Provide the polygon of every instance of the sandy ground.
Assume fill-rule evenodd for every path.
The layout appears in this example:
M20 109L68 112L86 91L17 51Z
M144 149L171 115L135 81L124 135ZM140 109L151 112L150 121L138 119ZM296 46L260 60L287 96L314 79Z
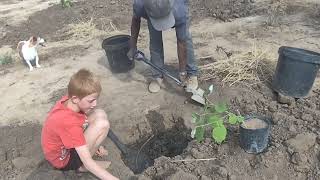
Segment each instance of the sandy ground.
M124 143L133 143L147 134L152 133L152 124L148 115L154 111L158 112L164 120L164 127L169 128L173 125L172 121L182 117L187 121L191 111L199 110L199 106L192 103L186 97L184 92L172 83L167 84L167 88L156 94L150 94L147 90L147 84L150 78L150 69L141 62L136 62L134 69L127 73L121 74L113 74L110 70L105 54L101 46L101 42L105 37L100 36L89 40L76 40L72 39L57 41L50 40L45 47L39 49L41 67L31 72L19 61L13 65L1 68L0 88L1 100L0 112L1 116L0 123L3 132L11 132L9 126L21 126L20 132L12 133L7 138L5 133L1 139L0 154L5 156L3 163L4 171L0 179L26 179L36 168L43 158L40 147L39 136L39 131L47 113L53 105L65 92L69 77L80 68L87 68L100 76L103 89L98 106L107 112L112 128ZM303 1L304 7L301 0L292 2L291 12L284 16L280 24L274 27L265 25L269 15L257 15L239 18L226 22L208 17L200 18L193 22L191 28L197 58L210 56L217 57L222 57L216 50L217 45L233 52L245 52L251 49L255 43L260 49L266 49L275 62L278 56L277 51L281 45L300 47L320 52L320 23L319 16L320 12L312 11L315 5L320 5L317 0ZM25 23L32 15L53 5L57 2L52 0L45 1L41 0L37 1L31 0L17 1L0 1L0 21L10 27ZM132 172L125 166L120 157L120 153L108 138L105 143L110 153L108 158L112 163L110 171L115 175L123 179L133 176ZM176 43L175 32L171 30L164 33L166 63L177 67ZM147 52L148 33L144 22L140 39L140 46L143 51ZM18 167L12 161L18 162L34 161L34 164ZM47 170L53 177L62 178L65 175L52 170ZM11 142L14 136L18 139L27 136L32 136L31 140ZM128 33L129 24L124 24L121 29L124 33ZM15 43L11 43L1 48L15 47ZM9 33L6 27L0 28L0 32ZM278 175L279 179L285 179L286 173ZM11 153L10 158L7 151L12 151L17 149L18 153ZM320 87L318 78L313 89ZM119 1L109 1L104 3L115 4ZM257 1L256 3L266 4L266 1ZM93 177L83 176L78 178L84 179ZM67 177L76 178L70 173ZM8 43L8 37L3 36ZM305 176L301 175L296 180ZM246 178L246 175L238 177ZM175 177L171 179L180 179Z

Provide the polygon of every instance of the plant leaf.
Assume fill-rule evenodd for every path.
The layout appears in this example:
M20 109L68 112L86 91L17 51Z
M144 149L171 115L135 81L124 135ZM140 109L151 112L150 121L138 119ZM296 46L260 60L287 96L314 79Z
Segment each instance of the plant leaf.
M235 124L238 122L238 118L235 114L231 113L227 114L229 115L229 119L228 119L230 124L234 125Z
M215 122L217 123L213 124L216 125L212 127L214 128L217 127L224 127L224 124L222 119L219 120Z
M212 130L212 137L216 142L216 143L220 144L226 139L227 131L225 127L223 126L219 127L217 127Z
M209 115L208 122L209 123L214 123L221 119L221 117L217 115L211 115L210 117Z
M219 103L215 105L214 108L216 112L221 113L226 112L227 111L227 107L225 103Z
M196 130L195 136L197 141L199 142L203 141L204 137L204 133L205 133L204 127L197 127Z
M239 123L243 123L244 121L244 117L240 115L238 117L237 115L237 120Z

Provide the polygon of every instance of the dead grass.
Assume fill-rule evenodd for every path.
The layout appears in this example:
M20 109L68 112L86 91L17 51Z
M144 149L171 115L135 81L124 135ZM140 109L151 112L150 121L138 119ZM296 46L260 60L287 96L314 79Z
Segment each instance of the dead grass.
M269 26L276 26L280 25L281 20L284 15L286 15L286 13L288 6L289 2L288 4L287 0L272 0L268 8L268 16L266 21L266 25Z
M242 83L243 84L250 87L255 84L267 81L271 81L272 75L273 75L276 63L276 57L272 57L268 50L260 48L253 44L252 48L244 53L234 54L230 57L226 57L223 59L206 65L200 66L202 74L200 78L202 80L208 80L218 75L222 80L223 84L231 86Z
M94 24L93 19L92 17L90 20L86 22L82 22L78 24L70 24L67 28L67 34L73 39L90 39L95 38L99 36L109 36L115 34L121 34L121 30L120 32L117 27L110 21L108 25L104 25L103 30L97 29L96 24Z

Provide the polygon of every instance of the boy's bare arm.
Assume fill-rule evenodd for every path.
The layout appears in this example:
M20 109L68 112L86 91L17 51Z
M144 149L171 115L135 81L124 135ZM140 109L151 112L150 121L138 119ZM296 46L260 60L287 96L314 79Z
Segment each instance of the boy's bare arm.
M84 146L77 147L75 148L80 158L83 163L83 164L86 168L87 169L92 173L101 179L106 180L119 180L119 179L115 177L97 164L92 158L88 148L87 145L82 145Z

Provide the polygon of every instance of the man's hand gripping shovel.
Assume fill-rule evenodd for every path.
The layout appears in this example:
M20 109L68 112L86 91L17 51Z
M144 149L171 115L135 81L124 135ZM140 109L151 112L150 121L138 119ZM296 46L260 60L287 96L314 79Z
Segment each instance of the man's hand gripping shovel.
M204 90L200 88L196 89L192 89L186 88L186 87L180 80L173 76L166 70L155 65L148 60L142 52L137 50L133 58L135 60L141 61L145 63L150 66L156 70L160 72L174 81L180 86L181 86L186 90L184 91L192 93L191 99L203 105L205 104L204 94L205 92Z

